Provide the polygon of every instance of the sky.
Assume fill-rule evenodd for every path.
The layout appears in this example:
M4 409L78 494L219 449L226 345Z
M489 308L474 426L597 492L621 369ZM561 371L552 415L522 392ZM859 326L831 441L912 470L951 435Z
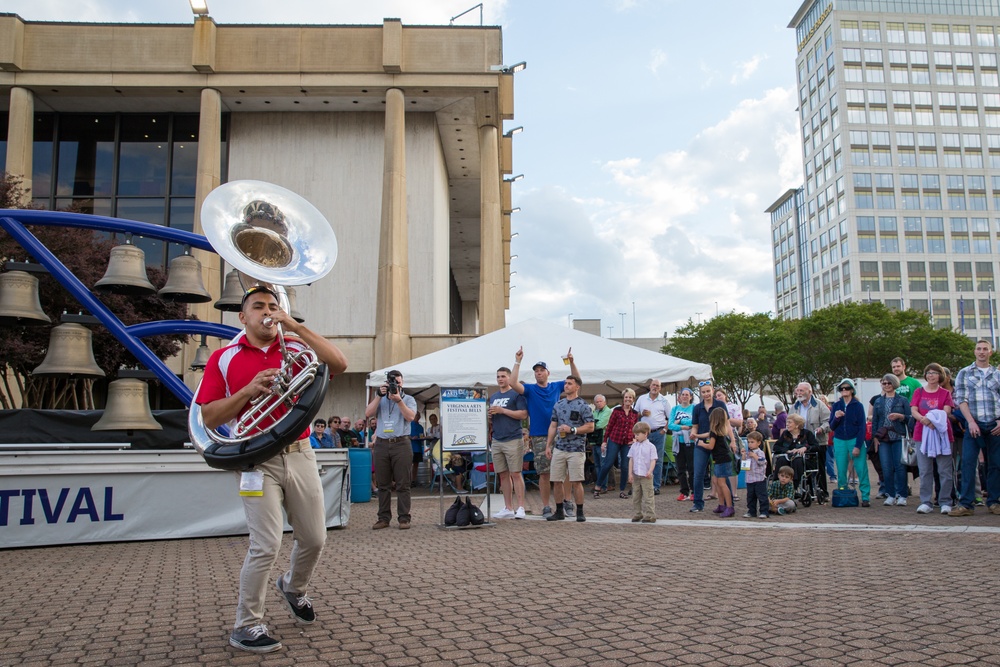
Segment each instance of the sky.
M802 183L802 168L795 95L795 34L787 26L802 0L484 0L483 24L503 26L504 63L527 62L527 68L515 75L515 118L503 128L524 127L514 138L513 174L525 174L513 187L512 233L511 294L507 324L538 318L568 325L571 319L600 319L604 337L661 337L690 320L698 322L726 312L768 312L773 310L769 206L785 191ZM443 25L475 4L469 0L282 0L208 0L210 15L219 23L381 24L383 17L400 18L404 25ZM0 10L33 20L189 23L193 19L187 0L1 0ZM479 8L455 20L456 25L479 25Z

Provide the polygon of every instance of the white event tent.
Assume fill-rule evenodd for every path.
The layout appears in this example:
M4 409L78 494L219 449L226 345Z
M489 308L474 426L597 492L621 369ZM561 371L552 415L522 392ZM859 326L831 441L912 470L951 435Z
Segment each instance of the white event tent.
M520 375L521 382L534 383L532 365L543 360L550 370L552 381L564 379L570 371L561 358L571 349L584 383L583 396L591 397L598 393L608 394L611 404L618 404L617 395L627 387L633 387L640 395L651 379L660 379L666 393L687 386L694 386L699 380L712 378L712 366L666 355L537 319L531 319L421 357L369 373L367 387L377 387L385 382L386 372L395 368L403 374L405 391L424 404L436 402L439 387L496 387L496 370L502 366L513 368L515 352L523 345L524 353Z

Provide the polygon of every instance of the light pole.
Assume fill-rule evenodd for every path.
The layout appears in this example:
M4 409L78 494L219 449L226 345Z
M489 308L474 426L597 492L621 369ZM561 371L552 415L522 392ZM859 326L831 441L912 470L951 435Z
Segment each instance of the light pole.
M637 337L636 336L636 316L635 301L632 302L633 316L633 338ZM624 336L624 331L623 333L623 338Z
M572 328L572 319L573 313L568 313L568 327L571 328Z
M701 312L695 312L696 316L698 317L697 324L700 324L700 318L702 314Z
M720 316L719 315L719 308L718 301L715 301L716 313L716 317Z
M612 334L611 333L613 329L613 324L611 325L607 325L608 331L609 329L608 337L609 339L612 338Z
M624 318L626 314L625 312L619 312L619 314L621 318L621 329L623 333L623 338L624 336Z

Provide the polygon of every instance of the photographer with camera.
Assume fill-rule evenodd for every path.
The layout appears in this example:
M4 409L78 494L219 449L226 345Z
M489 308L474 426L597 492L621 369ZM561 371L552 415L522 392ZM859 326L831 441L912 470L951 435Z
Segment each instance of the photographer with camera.
M372 529L377 530L389 527L391 518L392 485L394 484L397 495L397 517L399 528L404 530L410 528L411 484L410 472L412 457L410 434L410 424L416 416L416 400L403 392L403 376L397 369L386 373L386 382L377 389L376 394L365 410L366 418L377 417L373 450L374 471L378 498L378 518Z

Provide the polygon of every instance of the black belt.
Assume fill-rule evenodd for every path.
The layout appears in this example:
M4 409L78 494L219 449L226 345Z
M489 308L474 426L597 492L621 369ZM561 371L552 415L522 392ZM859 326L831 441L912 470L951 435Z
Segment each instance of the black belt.
M409 436L398 436L400 437L388 438L377 437L376 440L380 440L384 442L390 443L394 443L405 440L409 441L410 440Z

